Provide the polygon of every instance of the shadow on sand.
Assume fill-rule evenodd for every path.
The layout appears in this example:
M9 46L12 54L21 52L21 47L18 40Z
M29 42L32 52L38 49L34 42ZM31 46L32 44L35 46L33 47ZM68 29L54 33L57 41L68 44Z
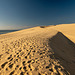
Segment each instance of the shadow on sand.
M70 75L75 75L75 44L64 35L60 32L59 31L56 35L49 39L49 45L52 49L54 52L55 58L59 60L60 60L60 64L68 71L69 71Z

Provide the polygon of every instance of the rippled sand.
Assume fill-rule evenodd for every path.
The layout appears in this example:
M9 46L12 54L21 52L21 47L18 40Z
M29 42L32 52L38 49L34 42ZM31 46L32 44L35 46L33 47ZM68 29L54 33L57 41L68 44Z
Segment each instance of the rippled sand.
M74 41L75 43L74 39L75 41L74 37L75 35L74 31L75 33L75 25L73 24L67 24L69 25L63 24L65 25L60 25L44 27L35 27L27 29L14 32L0 35L0 75L75 75L75 46ZM71 28L71 32L70 30ZM71 38L72 37L74 38Z

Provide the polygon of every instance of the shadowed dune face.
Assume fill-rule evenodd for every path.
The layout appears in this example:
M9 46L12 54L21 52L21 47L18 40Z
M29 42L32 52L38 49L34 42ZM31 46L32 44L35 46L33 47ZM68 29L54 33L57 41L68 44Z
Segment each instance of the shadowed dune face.
M57 34L50 39L49 40L49 44L52 49L54 52L55 58L59 60L60 60L61 66L62 64L65 68L65 69L69 71L71 75L75 75L75 44L65 36L60 32L57 33Z
M75 43L75 24L60 24L62 25L57 25L52 28L54 28L59 31L63 33L65 35L71 40Z

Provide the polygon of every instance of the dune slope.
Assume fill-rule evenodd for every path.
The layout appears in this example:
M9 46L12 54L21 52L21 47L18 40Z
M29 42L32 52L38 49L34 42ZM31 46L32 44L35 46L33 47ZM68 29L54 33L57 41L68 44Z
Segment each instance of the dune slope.
M54 26L55 29L61 32L71 40L75 43L75 24L60 24L62 25L58 25Z
M55 58L59 60L60 60L61 64L62 65L66 68L65 69L69 71L71 75L75 75L75 44L65 36L60 32L58 32L55 36L50 39L49 44L52 49L54 52Z
M75 48L75 47L74 43L60 32L59 33L60 29L59 31L56 27L55 29L56 26L50 26L52 27L47 26L49 27L42 27L44 28L38 27L36 27L32 28L19 31L6 34L4 34L0 35L0 75L73 75L75 74L74 69L75 69L74 65L75 61L74 62L75 56L75 50L74 52Z

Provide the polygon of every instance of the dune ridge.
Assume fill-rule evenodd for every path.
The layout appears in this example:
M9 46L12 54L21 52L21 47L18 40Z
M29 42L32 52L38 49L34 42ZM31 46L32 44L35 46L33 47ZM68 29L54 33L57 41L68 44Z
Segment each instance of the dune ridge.
M35 27L19 31L9 33L0 35L0 75L75 75L75 71L74 73L75 67L75 54L74 56L75 52L75 47L74 40L70 39L70 37L68 38L67 34L69 31L70 27L68 30L66 28L65 29L64 29L64 28L66 25L63 26L64 31L62 31L61 30L62 26L59 27L57 24L56 26L46 27L40 28L42 27ZM71 25L67 26L68 27L72 25L74 28L75 26L75 25L69 24ZM75 37L73 35L74 32L73 31L71 36ZM64 32L66 31L64 30L66 29L67 30L67 33ZM68 35L70 35L69 33Z
M66 68L65 69L69 71L71 75L75 75L75 71L74 73L75 69L75 44L69 39L60 32L58 32L55 36L50 39L49 45L50 45L52 49L55 54L55 58L59 60L60 60L61 64L62 65ZM65 41L64 42L64 40L65 40Z

